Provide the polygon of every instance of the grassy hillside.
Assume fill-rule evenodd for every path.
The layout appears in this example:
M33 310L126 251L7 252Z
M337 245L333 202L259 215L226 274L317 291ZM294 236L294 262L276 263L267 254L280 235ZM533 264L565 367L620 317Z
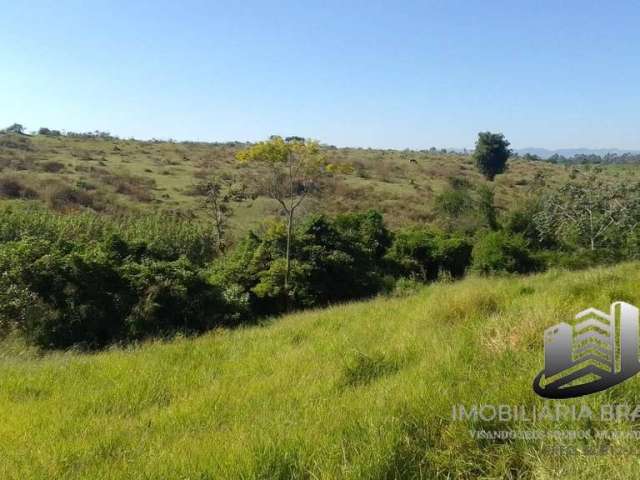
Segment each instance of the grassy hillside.
M384 479L399 478L638 478L636 456L619 455L586 456L579 454L564 456L544 454L536 441L472 440L467 429L496 426L451 421L452 404L490 403L533 406L545 403L532 392L531 381L543 365L542 333L545 328L589 306L605 309L616 299L640 303L638 262L576 273L549 272L538 276L489 279L470 278L454 284L434 284L407 298L387 298L290 315L266 325L232 331L213 332L198 338L152 343L126 350L115 349L92 355L60 353L40 357L34 352L7 345L0 360L0 408L4 415L0 423L1 479L43 478L183 478L193 479L314 478ZM563 404L633 403L640 393L640 379L634 378L607 391ZM538 424L536 428L597 428L586 420L577 424ZM498 426L517 429L531 426L513 422ZM636 425L622 422L615 428L629 430Z
M198 192L198 185L213 174L244 177L250 183L252 175L248 168L241 168L235 160L235 153L246 145L237 143L223 144L157 142L67 137L0 135L0 200L12 198L32 198L40 200L57 209L88 208L100 211L149 210L177 211L190 216L201 216L203 198ZM363 210L374 207L385 213L391 227L433 220L434 197L445 188L451 178L474 185L483 182L469 156L431 151L405 151L341 148L327 148L328 161L348 163L353 167L353 174L340 176L328 186L323 197L315 204L306 204L309 210L320 209L327 213ZM496 178L496 202L500 208L510 207L529 190L536 174L543 174L550 184L568 178L574 168L581 169L586 167L564 167L541 162L511 160L509 172ZM264 216L277 213L277 204L259 195L238 203L235 208L233 222L236 231L243 231L259 222ZM626 166L607 166L611 178L637 176L637 170Z

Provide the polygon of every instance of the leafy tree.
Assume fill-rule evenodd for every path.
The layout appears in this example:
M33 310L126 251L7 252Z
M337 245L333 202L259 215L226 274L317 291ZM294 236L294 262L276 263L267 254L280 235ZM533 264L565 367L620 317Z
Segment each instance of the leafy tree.
M506 163L511 153L508 147L510 144L505 138L503 134L496 134L489 132L480 132L478 138L473 155L478 169L488 180L493 181L496 175L504 172L506 168Z
M293 246L289 282L289 303L286 307L300 308L324 305L335 302L370 296L380 291L383 283L384 257L391 242L391 234L385 226L379 213L374 211L341 215L334 220L321 215L313 215L296 224L292 241ZM286 236L286 225L280 221L268 223L261 231L251 232L243 238L228 256L219 259L214 265L212 272L212 283L226 286L225 297L246 298L252 312L259 316L282 312L283 280L286 268L285 254Z
M296 211L308 195L318 192L320 185L319 179L327 173L327 163L324 155L319 146L318 142L307 140L302 141L294 139L288 142L277 136L273 136L267 141L261 142L242 151L237 154L238 160L242 162L257 162L267 168L266 185L266 191L267 195L278 202L286 219L286 246L285 265L283 279L285 296L289 295L289 279L291 271L291 244L294 221Z

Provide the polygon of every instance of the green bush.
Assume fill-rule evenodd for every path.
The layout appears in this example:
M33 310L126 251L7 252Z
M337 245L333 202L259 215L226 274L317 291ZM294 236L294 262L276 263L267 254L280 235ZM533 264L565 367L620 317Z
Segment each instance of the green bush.
M219 289L206 281L200 269L184 257L174 261L155 260L144 257L148 249L144 243L129 244L120 238L112 235L102 241L86 244L29 238L0 244L0 288L0 329L4 331L17 330L30 342L44 348L64 348L75 346L98 348L114 342L134 340L153 335L165 335L180 331L188 333L198 332L234 321L232 308Z
M473 247L472 258L473 258L472 265L473 270L483 274L489 274L501 272L518 273L527 273L540 270L542 266L540 261L532 254L528 247L526 240L519 234L510 234L503 231L488 232L478 240Z
M407 276L423 282L434 281L443 273L455 278L463 275L470 262L471 244L465 239L454 236L448 236L442 233L422 227L414 227L402 230L397 233L386 257L393 272L398 277Z
M125 320L127 338L143 338L148 336L169 335L178 331L186 333L203 332L214 327L227 324L229 310L221 290L207 282L201 272L184 257L173 262L147 261L140 263L126 263L122 269L123 277L126 281L135 300Z
M54 243L69 241L84 245L93 244L116 234L130 245L145 244L145 256L158 260L172 261L184 256L196 265L203 265L213 259L216 253L215 240L212 230L201 224L177 217L158 215L133 215L118 217L90 212L61 214L55 213L36 205L15 205L0 206L0 243L18 240L28 236L50 241Z
M69 244L56 246L45 240L26 239L21 241L5 243L0 250L0 268L3 272L3 287L22 292L23 298L30 298L43 307L35 314L25 314L7 319L15 322L17 327L30 341L43 347L67 347L80 344L89 347L102 346L122 336L123 314L130 296L127 286L108 257L104 252L94 248L83 251Z
M375 211L358 214L342 215L333 220L323 216L312 216L303 221L295 230L292 245L292 259L288 293L284 292L285 254L286 239L284 225L280 223L273 223L261 233L251 232L238 245L228 257L219 261L213 268L213 282L244 294L252 312L259 316L281 312L287 308L300 308L311 307L374 295L382 289L383 258L391 241L391 235L384 225L381 215Z

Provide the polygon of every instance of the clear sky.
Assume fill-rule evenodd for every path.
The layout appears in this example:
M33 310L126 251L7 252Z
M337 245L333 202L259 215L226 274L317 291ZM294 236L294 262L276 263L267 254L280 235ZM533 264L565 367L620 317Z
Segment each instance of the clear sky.
M113 1L4 1L0 7L0 126L19 122L34 130L41 126L78 131L101 129L125 137L206 140L259 140L272 134L308 136L333 145L401 148L470 147L479 130L502 131L516 148L532 146L552 148L573 147L640 149L640 1L556 0L330 1Z

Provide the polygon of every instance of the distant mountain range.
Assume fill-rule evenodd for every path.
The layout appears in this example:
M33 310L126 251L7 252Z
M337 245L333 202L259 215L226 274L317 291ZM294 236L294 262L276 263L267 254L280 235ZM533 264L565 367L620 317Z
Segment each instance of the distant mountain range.
M530 148L517 149L513 150L521 155L527 154L536 155L544 159L547 159L555 154L557 154L568 158L577 155L594 155L603 156L607 154L612 154L621 155L625 153L639 154L640 150L628 150L612 148L613 149L600 149L578 148L568 148L551 150L543 148L529 147Z

